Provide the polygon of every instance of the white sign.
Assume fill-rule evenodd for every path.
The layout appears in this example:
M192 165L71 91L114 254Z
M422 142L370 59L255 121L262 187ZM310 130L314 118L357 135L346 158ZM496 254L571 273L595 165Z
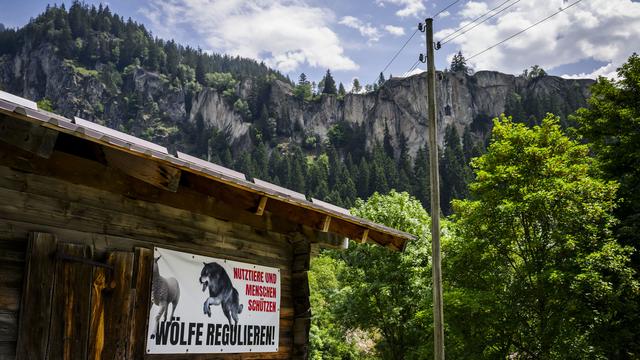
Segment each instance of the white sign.
M281 290L280 289L280 269L221 259L213 258L159 248L155 248L148 331L147 332L147 354L270 352L278 352Z

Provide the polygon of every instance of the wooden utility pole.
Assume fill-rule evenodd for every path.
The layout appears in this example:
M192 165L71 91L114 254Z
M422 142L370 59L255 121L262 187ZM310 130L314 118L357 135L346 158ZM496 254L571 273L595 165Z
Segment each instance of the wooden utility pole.
M427 92L429 145L430 161L431 211L432 259L433 289L434 340L434 360L444 360L444 336L443 307L440 242L440 206L438 152L437 134L438 130L436 116L435 68L434 57L433 26L433 19L429 18L425 20L426 30L427 76Z

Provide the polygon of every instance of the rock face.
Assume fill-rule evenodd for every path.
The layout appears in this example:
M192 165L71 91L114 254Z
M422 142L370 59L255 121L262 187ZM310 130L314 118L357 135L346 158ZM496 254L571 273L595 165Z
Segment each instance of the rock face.
M187 137L174 135L190 126L201 131L217 129L225 132L236 149L250 147L252 122L235 111L233 105L218 92L209 88L185 89L161 74L149 72L139 67L127 69L116 80L105 78L108 73L98 66L96 70L88 70L55 56L52 47L42 46L36 49L24 49L14 57L5 56L0 58L0 88L31 100L50 99L56 112L69 116L79 116L165 144L189 150L191 144L183 143ZM386 127L392 137L394 146L398 150L401 137L405 139L410 153L415 154L426 142L428 132L426 114L426 74L404 78L392 78L376 91L364 94L348 94L340 101L336 96L326 95L306 103L293 96L293 89L290 84L276 80L271 82L265 102L267 109L277 125L278 141L291 141L302 143L309 135L325 140L331 128L340 122L364 129L367 148L383 140ZM438 139L442 146L445 126L453 124L461 135L467 126L478 139L485 137L490 127L490 119L508 110L524 108L524 113L530 114L536 105L546 111L567 115L585 103L592 80L570 80L549 76L531 79L489 71L481 71L471 75L446 72L437 74L437 93ZM238 85L236 93L240 98L249 99L253 92L251 81L245 81ZM150 127L166 129L166 132L147 132Z
M328 129L334 124L341 121L365 127L367 147L371 147L376 141L382 142L386 125L391 135L397 150L399 137L404 137L412 155L426 143L429 130L427 126L426 73L405 78L392 78L377 91L365 94L347 94L342 102L331 96L323 96L319 102L304 104L292 97L292 88L287 84L276 82L272 88L270 108L280 117L287 115L293 129L297 127L326 139ZM461 73L437 72L436 100L438 123L438 139L442 147L445 127L452 123L461 135L467 126L479 137L486 135L487 121L505 112L510 96L521 104L527 101L540 103L549 108L552 102L559 104L558 110L565 115L584 105L593 80L570 80L549 76L536 79L527 79L497 72L482 71L470 76Z

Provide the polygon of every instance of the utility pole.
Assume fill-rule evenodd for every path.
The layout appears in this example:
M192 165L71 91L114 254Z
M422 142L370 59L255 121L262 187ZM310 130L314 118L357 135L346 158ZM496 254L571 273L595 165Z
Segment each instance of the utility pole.
M431 228L432 242L432 263L433 285L433 305L434 327L434 360L445 360L444 342L443 301L442 288L440 230L440 206L439 183L438 149L437 136L436 104L435 81L436 76L435 72L433 30L433 19L428 17L425 21L426 34L427 90L428 122L430 163L431 207L431 216L432 224ZM418 27L422 31L422 23ZM420 59L423 60L422 54Z

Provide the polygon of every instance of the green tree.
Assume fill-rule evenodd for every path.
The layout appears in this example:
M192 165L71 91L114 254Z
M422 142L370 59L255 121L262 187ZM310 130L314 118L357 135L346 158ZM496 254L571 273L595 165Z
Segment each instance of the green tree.
M245 100L241 99L237 99L234 104L234 110L244 117L244 119L248 119L251 117L251 113L249 109L248 103Z
M346 91L342 82L339 83L338 92L338 97L339 99L343 99L346 94Z
M592 95L588 102L588 107L578 110L572 120L580 124L579 132L589 143L592 149L598 158L604 175L609 179L618 181L620 185L619 196L622 202L616 212L621 222L617 230L617 235L623 244L633 245L640 251L640 100L640 56L634 54L629 58L628 62L618 69L619 80L611 80L601 77L591 88ZM640 260L635 262L640 265Z
M541 67L538 65L534 65L529 69L525 69L521 75L523 77L529 79L536 79L547 75L546 71Z
M453 56L450 68L450 71L455 72L461 72L465 74L469 74L469 69L467 65L466 60L461 51L458 52L458 53Z
M337 94L337 90L336 86L335 81L332 76L329 69L328 69L323 79L322 93L325 94Z
M379 75L377 82L377 84L376 84L378 88L382 87L386 81L386 80L383 73L381 72Z
M351 243L348 249L340 255L348 267L338 273L338 279L343 287L336 301L337 320L347 329L358 329L381 335L375 347L380 357L386 359L423 359L428 357L423 352L423 347L431 347L429 340L431 281L429 263L429 240L426 236L430 221L426 212L417 200L406 193L391 192L385 196L375 192L367 201L357 200L355 207L351 210L352 214L416 235L416 240L408 242L406 252L394 252L377 245Z
M492 141L486 153L472 162L477 178L471 185L472 200L455 201L458 237L447 245L445 259L446 287L452 290L445 296L450 343L449 351L455 358L488 359L504 358L517 354L518 358L533 359L605 359L602 334L608 334L616 313L625 310L623 299L637 293L638 286L629 263L630 249L621 247L610 235L614 219L611 213L615 205L616 184L598 179L590 174L593 163L588 147L568 138L562 131L557 117L549 114L538 127L529 128L522 124L516 124L504 116L494 121Z
M312 90L311 85L306 76L307 75L301 72L298 83L295 87L293 92L295 97L302 101L307 101L311 100L312 96Z
M446 214L452 213L451 202L454 199L464 199L467 195L467 185L470 179L470 169L466 162L459 135L455 126L451 124L445 128L445 146L440 164L441 184L441 203L442 211Z
M637 273L640 269L640 106L640 57L634 53L623 66L618 69L618 80L610 80L601 77L591 88L592 95L586 108L580 109L570 119L580 125L578 132L586 139L597 158L602 174L606 179L617 181L620 185L618 194L619 204L614 213L620 221L615 228L615 236L622 245L634 246L635 250L632 259ZM637 325L640 321L640 298L636 297L627 298L628 308L618 312L618 317L613 321L617 326L610 330L612 336L603 340L612 349L608 355L611 358L623 358L629 354L640 354L640 329Z
M418 151L415 157L413 171L415 175L412 185L413 190L412 192L426 209L430 209L430 198L431 200L430 191L430 178L429 155L429 150L425 147L421 147Z
M354 93L360 93L360 92L362 89L360 82L359 82L358 78L354 78L352 83L352 87L351 92Z
M40 99L42 100L37 101L37 105L38 109L44 110L46 111L53 112L54 110L53 104L51 100L47 98Z
M231 73L211 72L213 73L206 73L204 76L206 85L215 89L222 92L228 89L234 89L238 82Z
M342 286L336 275L343 271L349 271L344 262L326 254L312 258L309 273L310 301L313 316L310 330L309 355L310 360L337 360L363 358L357 350L353 340L349 338L344 330L339 324L336 314L332 310L335 306L336 299Z

